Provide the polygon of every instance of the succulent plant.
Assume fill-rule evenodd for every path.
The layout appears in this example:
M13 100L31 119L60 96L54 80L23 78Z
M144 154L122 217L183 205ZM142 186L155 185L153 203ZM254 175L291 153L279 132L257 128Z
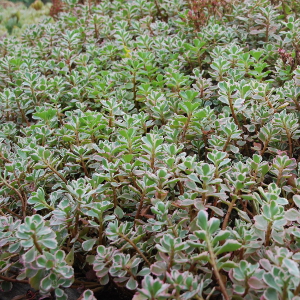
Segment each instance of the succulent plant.
M27 283L43 297L67 300L66 288L80 289L82 300L96 300L103 287L113 286L128 293L128 299L180 299L267 299L298 300L300 291L299 259L300 239L300 176L299 141L300 49L299 4L295 1L283 1L139 0L87 1L65 0L54 5L55 21L49 17L35 26L27 26L20 37L3 37L0 41L0 290L9 292L15 282Z

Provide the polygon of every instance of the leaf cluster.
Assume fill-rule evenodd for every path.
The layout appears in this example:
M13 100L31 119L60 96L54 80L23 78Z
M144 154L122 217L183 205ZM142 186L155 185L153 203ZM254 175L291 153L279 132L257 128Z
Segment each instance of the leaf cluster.
M300 31L299 6L296 1L202 1L203 22L191 21L189 10L193 9L193 18L200 2L180 0L121 0L81 3L74 0L65 0L63 11L54 22L50 17L36 26L28 26L20 39L9 37L0 39L0 284L3 291L11 290L13 282L30 283L43 297L49 295L59 300L67 299L65 289L69 287L85 289L80 299L95 300L94 293L109 283L127 289L134 300L149 299L237 299L298 300L300 291L300 231L299 123L300 109Z

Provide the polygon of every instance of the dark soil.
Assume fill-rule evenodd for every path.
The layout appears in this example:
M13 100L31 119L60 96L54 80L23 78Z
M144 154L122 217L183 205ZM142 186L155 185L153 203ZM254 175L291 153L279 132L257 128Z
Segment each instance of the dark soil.
M37 295L35 298L34 295L33 289L31 289L30 285L26 284L19 283L15 283L13 286L12 290L9 292L0 292L0 300L40 300L38 299L42 298ZM80 292L74 289L66 289L66 292L68 296L68 300L77 300L81 294ZM48 297L47 300L51 300Z
M13 289L9 292L0 292L0 300L38 300L42 299L38 294L34 298L34 292L27 292L29 291L33 291L28 284L15 283ZM112 285L110 285L105 287L100 291L95 294L96 300L131 300L133 296L127 290L118 288ZM82 292L75 289L69 289L71 288L65 290L68 296L68 300L78 300ZM49 298L42 298L45 300L56 300Z
M116 288L115 286L111 285L106 287L101 291L94 295L96 296L97 300L130 300L133 298L133 294L131 294L128 290L120 288Z

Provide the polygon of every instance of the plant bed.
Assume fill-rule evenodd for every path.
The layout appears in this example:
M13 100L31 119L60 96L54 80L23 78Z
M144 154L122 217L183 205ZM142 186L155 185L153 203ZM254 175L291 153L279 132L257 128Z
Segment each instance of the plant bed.
M4 295L14 289L13 284L28 284L40 299L66 300L69 288L78 291L78 300L113 299L153 300L224 299L299 300L300 288L300 170L299 166L300 142L299 118L300 112L300 7L297 1L233 0L224 1L172 0L120 0L79 3L75 0L65 0L60 10L36 25L28 25L19 39L15 35L0 39L0 288Z
M54 299L51 296L47 297L43 297L36 291L32 289L30 285L21 283L14 283L13 290L6 292L2 292L0 296L0 300L30 300L42 299L47 300L55 300L55 296ZM128 300L132 299L132 294L125 290L116 287L115 284L109 284L102 289L94 294L95 298L101 300ZM65 289L64 290L69 300L75 300L79 299L83 292L79 288L78 290L69 288Z

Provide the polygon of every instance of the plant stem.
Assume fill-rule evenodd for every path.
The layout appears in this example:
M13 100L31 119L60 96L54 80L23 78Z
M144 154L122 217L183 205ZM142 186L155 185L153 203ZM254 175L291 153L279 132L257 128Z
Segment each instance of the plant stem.
M22 219L24 218L14 212L10 210L10 209L5 206L3 208L4 209L9 213L15 216L20 219ZM2 210L2 208L0 210L3 214L4 215L5 215Z
M231 139L231 136L228 136L226 141L223 147L222 151L225 152L226 152L226 149Z
M173 265L174 253L174 249L172 248L169 255L169 261L168 272L171 272L171 269Z
M98 236L99 245L102 245L103 243L103 236L102 238L103 232L103 223L102 212L101 215L99 218L99 228L98 232L99 238Z
M281 167L278 171L277 180L276 181L276 185L279 186L281 178L282 178L283 170Z
M266 233L265 246L270 246L270 239L272 226L272 222L269 222L268 225Z
M294 296L298 296L300 293L300 282L299 285L297 287L294 292Z
M76 123L76 129L75 133L76 143L77 146L80 146L79 134L78 129L79 129L79 125L80 124Z
M94 289L91 290L95 293L102 290L104 287L105 286L100 286L102 287L98 287Z
M17 283L22 283L29 284L29 281L27 280L20 280L8 277L1 275L0 274L0 279L8 282Z
M151 154L150 161L150 166L152 169L153 170L154 170L155 160L155 150L153 150Z
M144 201L145 193L142 193L139 205L135 218L134 222L134 226L136 226L136 223L140 216L141 210L143 206Z
M288 288L288 282L284 282L284 284L282 294L282 300L287 300L289 298L288 295L287 286Z
M94 36L96 37L94 38L98 40L99 36L99 34L96 22L94 24L94 28L95 34Z
M46 161L43 162L47 165L48 168L52 170L53 174L54 173L66 184L68 183L66 179L55 169Z
M42 255L43 253L41 246L38 244L37 239L35 234L33 234L32 238L33 236L33 241L35 246L40 254Z
M149 261L136 245L136 244L133 243L126 235L119 233L120 237L121 237L131 245L139 254L150 267L151 265L151 263Z
M26 126L30 126L30 124L24 112L24 111L20 106L20 105L19 101L16 101L18 108L21 114L22 120L24 122L28 125Z
M189 114L187 118L187 120L185 124L184 125L182 133L182 140L180 141L184 142L185 138L187 132L191 117L192 117L192 114Z
M114 187L112 187L113 193L113 198L114 208L116 208L118 203L117 198L116 188Z
M3 154L0 152L0 158L9 163L12 163L9 159L5 158Z
M235 197L231 202L228 208L228 210L225 216L222 226L222 230L225 230L227 226L229 219L231 213L236 201L239 198Z
M275 109L274 108L271 102L270 101L269 97L267 96L265 96L265 99L268 105L271 109Z
M184 189L181 181L179 180L177 183L179 189L180 195L183 195L184 193Z
M226 290L226 288L222 280L221 275L217 267L216 259L214 251L210 241L211 237L209 235L206 240L208 249L210 256L210 263L213 269L213 271L216 277L220 287L220 289L223 295L226 300L230 300L230 298Z
M300 111L300 107L299 100L300 100L298 96L297 98L292 98L293 102L294 102L296 107L298 111Z
M293 156L293 145L290 132L289 132L287 128L286 129L286 133L288 138L289 148L289 157L292 158Z
M267 140L264 144L264 146L260 153L261 156L264 154L268 146L270 140L268 138Z
M163 17L158 3L157 0L154 0L158 15L162 18L160 19L163 19Z
M235 113L232 101L231 95L228 95L228 100L230 108L232 115L233 118L235 122L239 129L240 129L240 125L238 121L237 117Z
M267 23L266 26L266 34L265 32L266 35L265 40L266 44L269 40L269 29L270 25L269 20L265 23Z
M139 104L136 99L137 94L136 87L136 74L137 73L133 72L133 77L132 81L133 85L133 98L135 107L138 111L139 108Z
M75 220L74 235L75 238L78 232L79 223L80 207L81 206L79 201L76 211ZM81 199L78 200L81 201Z
M174 227L174 225L168 217L167 220L168 224L171 229L173 233L176 238L178 237L178 234Z
M81 163L84 173L88 178L89 174L87 170L86 166L84 162L84 159L81 155L80 157Z
M27 202L27 201L28 200L24 199L20 192L14 187L10 184L0 175L0 180L1 178L4 184L5 185L9 188L11 189L17 194L21 201L22 205L23 214L23 218L27 217L26 216Z

